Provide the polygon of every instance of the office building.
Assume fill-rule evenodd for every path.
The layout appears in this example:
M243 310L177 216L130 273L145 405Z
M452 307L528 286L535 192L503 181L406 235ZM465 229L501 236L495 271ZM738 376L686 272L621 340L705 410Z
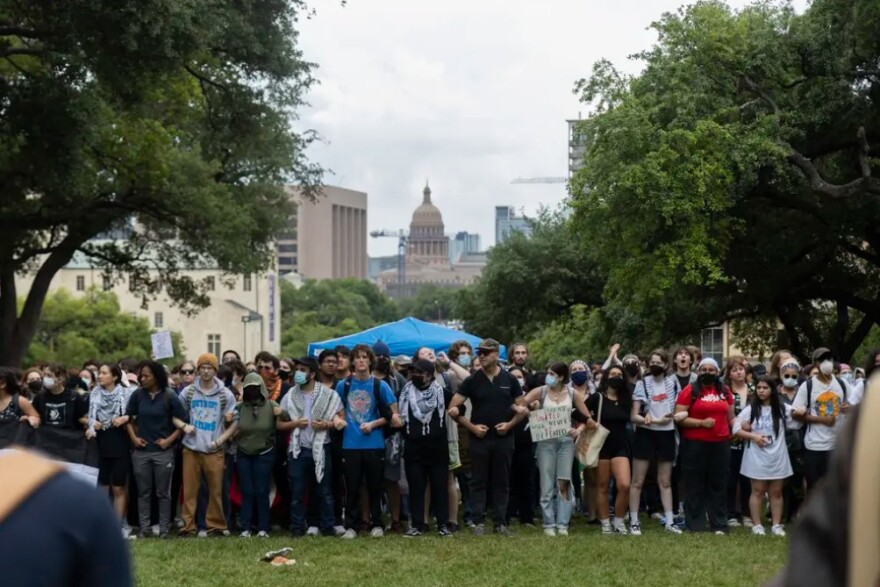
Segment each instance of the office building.
M497 206L495 209L495 244L503 242L511 232L516 231L523 232L526 236L530 235L531 227L527 218L523 216L518 216L514 208L509 206Z
M586 147L586 140L580 129L580 123L583 121L579 120L567 120L568 128L568 159L569 179L579 171L583 166Z
M456 263L465 255L475 254L481 252L481 240L479 234L474 234L464 231L456 233L450 240L449 245L449 257L450 263Z
M290 230L282 234L277 243L279 272L283 275L290 272L296 272L306 279L334 279L351 278L366 279L368 274L367 259L367 193L331 186L324 186L319 197L314 201L304 198L297 187L290 185L287 189L297 206L295 214L290 220Z

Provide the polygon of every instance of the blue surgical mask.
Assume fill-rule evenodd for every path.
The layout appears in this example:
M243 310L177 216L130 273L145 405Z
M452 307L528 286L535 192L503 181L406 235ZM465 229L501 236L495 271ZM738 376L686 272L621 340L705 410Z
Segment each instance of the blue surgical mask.
M470 355L464 354L458 357L457 361L459 365L465 368L469 367L472 363L472 359Z
M306 373L301 371L296 371L294 376L294 380L297 385L305 385L308 381L308 377Z
M545 384L550 387L552 387L556 386L558 382L558 378L556 376L548 374L545 378Z
M797 387L798 381L798 377L783 377L783 384L785 388L789 389L793 389Z

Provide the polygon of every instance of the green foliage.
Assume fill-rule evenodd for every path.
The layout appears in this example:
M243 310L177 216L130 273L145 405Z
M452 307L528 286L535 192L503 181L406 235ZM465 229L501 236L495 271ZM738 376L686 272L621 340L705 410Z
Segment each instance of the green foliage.
M597 310L590 310L582 305L575 305L566 314L542 328L529 340L530 362L539 370L553 361L562 361L568 363L576 359L596 361L604 359L609 345L604 340L600 341L595 340L594 333L602 331Z
M438 321L453 320L458 318L458 302L461 290L443 287L432 284L425 284L418 289L415 297L397 300L398 313L402 316L408 316L427 321Z
M843 359L852 355L873 324L880 323L880 180L871 177L864 137L880 142L880 43L868 31L880 25L875 1L815 0L803 15L796 15L787 3L758 2L737 12L719 1L702 1L663 16L652 25L660 41L635 57L646 66L639 76L622 76L607 59L594 64L592 76L577 83L576 92L596 110L578 129L587 146L583 168L572 180L573 230L605 276L602 313L622 334L641 329L643 342L664 342L690 336L706 325L744 318L757 331L740 333L759 355L767 350L766 325L781 323L793 351L801 357L820 344L833 347Z
M78 0L44 3L0 1L0 82L4 88L0 123L0 243L0 298L16 300L14 275L25 270L37 273L19 315L12 303L0 303L0 362L18 362L33 336L52 276L80 250L115 276L134 275L138 293L149 299L162 293L190 313L207 306L206 283L193 281L184 269L208 264L238 275L268 269L273 259L273 241L294 209L282 185L299 184L307 195L315 195L323 170L307 161L305 151L314 136L293 131L296 112L312 82L312 64L304 60L297 44L297 20L307 11L303 0L234 1L230 0ZM109 228L118 228L136 220L139 229L126 241L98 242L91 239ZM149 278L149 269L161 268L161 281Z
M33 341L25 357L24 365L31 365L38 361L56 362L76 368L89 359L116 361L126 357L145 358L151 356L151 331L147 318L120 312L120 307L115 294L91 289L81 296L75 296L63 289L56 291L47 298ZM164 361L170 364L184 359L185 350L182 346L180 333L172 331L172 339L177 357Z

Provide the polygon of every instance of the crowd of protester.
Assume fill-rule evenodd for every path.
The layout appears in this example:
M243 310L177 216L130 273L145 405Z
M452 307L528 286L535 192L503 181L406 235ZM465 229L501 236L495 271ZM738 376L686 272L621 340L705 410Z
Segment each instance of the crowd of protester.
M733 355L720 363L692 347L619 357L616 344L604 363L558 362L533 370L525 343L511 344L508 362L501 362L501 344L488 338L474 348L462 339L441 353L424 346L413 356L392 356L385 342L324 350L318 356L282 359L263 351L247 363L232 349L218 357L208 352L170 369L153 360L89 361L78 370L55 364L37 365L20 373L0 368L0 449L20 440L22 429L54 428L78 431L98 449L97 482L111 501L126 538L217 536L263 537L286 528L295 536L382 537L387 531L415 538L430 530L451 537L465 524L476 536L487 533L487 515L496 534L510 535L512 522L535 527L537 511L546 536L566 536L579 513L604 534L642 535L642 524L654 520L672 536L689 530L726 534L731 527L747 526L753 534L782 536L809 493L826 473L840 424L865 395L867 377L880 363L880 349L870 353L865 370L838 363L828 348L817 348L803 366L787 350L776 351L767 367ZM532 442L529 413L551 407L571 414L568 434ZM592 445L599 458L586 463Z

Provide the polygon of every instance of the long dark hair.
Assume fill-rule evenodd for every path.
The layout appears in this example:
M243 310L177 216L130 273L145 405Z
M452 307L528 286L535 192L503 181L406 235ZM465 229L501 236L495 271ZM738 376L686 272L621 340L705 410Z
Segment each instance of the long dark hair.
M142 371L145 367L150 369L156 383L156 388L160 391L165 391L169 386L168 374L164 366L155 361L142 361L137 368L138 379L140 383L140 376Z
M717 375L715 381L716 390L721 398L726 400L728 389L719 375ZM703 387L698 377L691 385L693 398L695 400L700 398L703 392Z
M624 409L628 412L630 411L632 404L632 393L630 390L625 373L621 366L613 365L603 372L602 378L597 390L600 393L607 396L609 373L612 369L616 369L623 373L622 381L624 382L623 389L616 389L618 401Z
M20 392L19 382L13 369L4 367L0 367L0 380L4 381L6 393L10 396Z
M754 423L760 416L763 404L757 393L757 385L763 383L770 387L770 392L769 403L773 420L774 434L778 436L780 421L784 424L785 418L784 406L777 386L773 377L769 375L764 375L755 382L755 392L750 400L751 410L750 422Z

